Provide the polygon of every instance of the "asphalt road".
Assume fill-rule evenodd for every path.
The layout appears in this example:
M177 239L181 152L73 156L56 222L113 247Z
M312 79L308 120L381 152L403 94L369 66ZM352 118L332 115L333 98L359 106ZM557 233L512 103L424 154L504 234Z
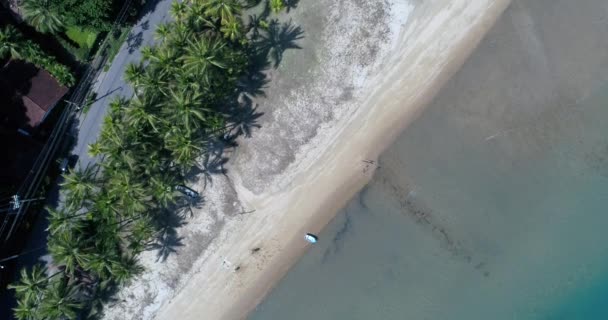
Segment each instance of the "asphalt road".
M133 27L127 39L114 59L108 71L101 74L94 83L94 90L97 94L97 99L91 106L88 112L80 116L79 130L76 145L72 152L79 157L78 165L83 168L95 161L88 154L88 145L96 141L110 102L117 97L132 97L133 89L124 80L124 71L129 63L135 63L141 60L141 48L154 43L154 30L158 24L165 22L170 18L169 11L172 0L149 0L143 12L146 12Z

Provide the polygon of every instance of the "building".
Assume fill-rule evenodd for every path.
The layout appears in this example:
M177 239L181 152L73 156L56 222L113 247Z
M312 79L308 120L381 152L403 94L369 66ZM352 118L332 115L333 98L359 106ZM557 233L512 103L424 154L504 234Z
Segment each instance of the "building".
M10 60L0 70L0 147L3 151L0 160L0 177L1 187L10 189L19 184L31 168L42 147L42 143L35 138L39 126L45 119L52 109L68 91L67 87L62 86L47 72L38 68L31 64L16 60Z
M33 134L40 123L42 123L52 109L68 91L68 88L61 85L46 71L38 68L32 64L24 62L20 60L10 60L0 71L0 126L7 128L13 128L23 133Z

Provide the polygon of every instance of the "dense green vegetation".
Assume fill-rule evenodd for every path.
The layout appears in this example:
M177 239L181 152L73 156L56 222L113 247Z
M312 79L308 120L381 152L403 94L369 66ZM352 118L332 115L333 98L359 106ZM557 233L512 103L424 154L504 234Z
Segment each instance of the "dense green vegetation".
M77 27L97 32L110 30L113 19L112 14L114 0L23 0L21 7L23 11L23 16L26 21L40 32L47 33L57 33L62 31L67 27Z
M156 27L157 45L142 49L143 61L128 66L124 77L133 85L135 94L131 99L119 99L112 102L98 141L90 146L89 153L101 160L100 164L72 171L64 177L63 189L66 196L63 208L49 211L48 247L54 262L51 276L40 267L22 271L21 280L14 286L19 303L14 312L18 319L73 319L84 309L94 316L103 298L140 271L136 258L143 250L157 248L161 259L173 250L166 240L171 236L169 219L189 209L193 200L176 192L176 186L183 184L194 167L206 172L208 168L199 160L212 157L209 151L225 137L246 127L240 113L251 114L251 110L239 103L239 95L245 92L258 92L264 82L254 65L281 47L267 41L277 37L258 30L260 20L253 19L250 25L244 26L241 17L243 6L236 0L192 0L172 3L171 12L175 21ZM244 84L252 78L257 84Z
M79 47L93 48L94 44L98 34L96 32L85 30L79 28L73 27L69 27L71 28L67 28L65 33L68 38L77 43Z
M58 82L67 87L74 85L75 79L73 75L67 67L59 63L56 59L45 52L33 41L24 39L21 33L10 25L0 31L0 59L9 57L13 59L20 59L33 64L49 72Z
M121 7L123 2L112 0L23 0L20 6L24 20L39 32L52 34L61 45L79 61L84 62L88 59L98 34L109 31L115 18L115 14Z
M99 34L97 32L85 29L81 29L77 27L70 27L65 30L65 37L61 36L56 38L68 52L69 52L79 61L83 62L87 61L92 51L95 47L95 43Z

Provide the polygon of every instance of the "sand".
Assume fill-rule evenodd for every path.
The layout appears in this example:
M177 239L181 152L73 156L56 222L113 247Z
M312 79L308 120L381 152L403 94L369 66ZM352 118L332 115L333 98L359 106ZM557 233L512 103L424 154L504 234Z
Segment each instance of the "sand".
M229 155L228 174L198 180L197 189L205 189L206 202L178 232L177 241L181 247L163 263L158 263L154 252L146 253L141 259L149 271L120 292L118 302L107 308L106 319L243 319L309 247L303 238L305 232L319 232L348 200L370 180L375 168L364 160L374 161L405 127L414 120L447 79L458 69L507 6L508 0L395 1L379 4L375 1L319 1L312 3L303 1L290 17L305 30L305 38L299 43L302 49L287 52L279 69L269 72L270 83L266 97L255 99L263 116L252 138L240 141L240 146ZM253 254L252 248L261 248Z

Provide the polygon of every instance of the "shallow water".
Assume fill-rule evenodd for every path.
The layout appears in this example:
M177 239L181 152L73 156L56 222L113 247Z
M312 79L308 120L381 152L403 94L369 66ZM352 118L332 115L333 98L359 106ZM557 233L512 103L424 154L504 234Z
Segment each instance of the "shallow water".
M540 0L531 4L525 1L515 2L465 65L446 86L425 112L380 159L380 165L372 181L336 218L320 235L320 239L252 315L249 319L448 319L452 320L511 319L608 319L608 245L605 238L608 221L608 71L608 8L603 1L589 0L578 1Z

